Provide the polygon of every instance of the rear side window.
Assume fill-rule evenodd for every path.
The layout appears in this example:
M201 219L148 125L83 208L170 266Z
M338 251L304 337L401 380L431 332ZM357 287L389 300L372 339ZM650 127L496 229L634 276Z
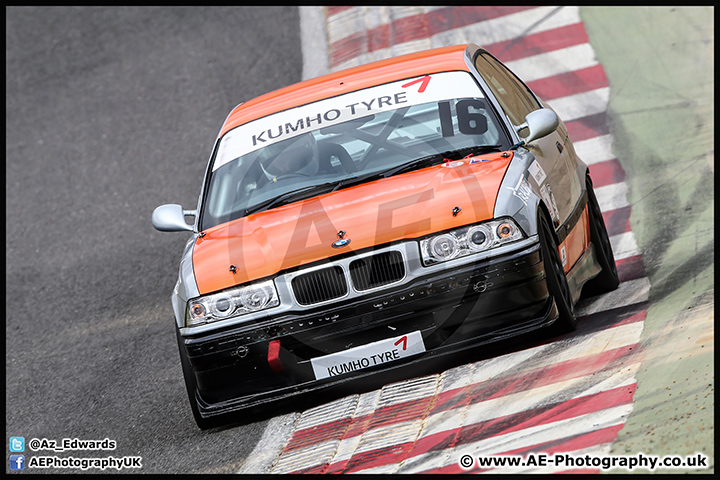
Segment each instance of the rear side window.
M475 66L480 74L485 80L506 114L514 125L519 125L523 123L527 114L542 107L529 90L519 79L502 64L487 53L482 53L475 59Z

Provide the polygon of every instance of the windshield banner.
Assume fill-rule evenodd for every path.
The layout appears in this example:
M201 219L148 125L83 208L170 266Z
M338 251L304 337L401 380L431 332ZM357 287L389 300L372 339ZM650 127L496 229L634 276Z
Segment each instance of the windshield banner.
M311 131L378 113L430 102L467 97L483 98L482 94L475 81L468 72L444 72L404 80L357 91L283 111L261 118L240 126L227 133L223 138L213 167L214 171L234 159L277 142Z

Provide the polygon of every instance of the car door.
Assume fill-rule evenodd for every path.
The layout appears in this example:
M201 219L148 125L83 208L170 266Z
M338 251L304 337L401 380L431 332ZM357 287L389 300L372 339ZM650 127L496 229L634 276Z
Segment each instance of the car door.
M565 223L573 213L580 195L581 189L576 173L576 166L571 166L571 151L567 148L568 136L564 124L560 121L558 129L549 135L535 141L525 147L535 155L535 160L529 167L530 176L537 187L549 210L556 228ZM474 60L474 65L480 75L485 81L497 100L513 129L524 123L527 114L544 106L526 85L506 67L489 53L481 51Z

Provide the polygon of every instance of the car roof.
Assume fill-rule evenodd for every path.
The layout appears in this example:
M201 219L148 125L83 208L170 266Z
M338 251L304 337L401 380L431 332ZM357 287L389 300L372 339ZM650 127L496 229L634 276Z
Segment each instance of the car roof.
M447 71L468 70L465 58L465 51L470 46L478 48L473 44L445 47L408 54L355 67L300 82L260 96L239 105L229 114L221 129L219 136L238 126L279 111L350 92L377 85L425 74Z

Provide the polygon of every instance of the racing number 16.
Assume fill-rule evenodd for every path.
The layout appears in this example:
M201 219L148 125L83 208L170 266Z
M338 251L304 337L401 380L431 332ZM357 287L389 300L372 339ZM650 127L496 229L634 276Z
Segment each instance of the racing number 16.
M481 100L475 99L466 99L457 101L456 107L459 131L463 134L473 135L474 134L484 134L487 130L487 119L482 113L475 111L470 111L471 107L475 110L483 108L484 104ZM439 115L440 117L442 137L446 137L455 135L450 104L448 101L438 102Z

